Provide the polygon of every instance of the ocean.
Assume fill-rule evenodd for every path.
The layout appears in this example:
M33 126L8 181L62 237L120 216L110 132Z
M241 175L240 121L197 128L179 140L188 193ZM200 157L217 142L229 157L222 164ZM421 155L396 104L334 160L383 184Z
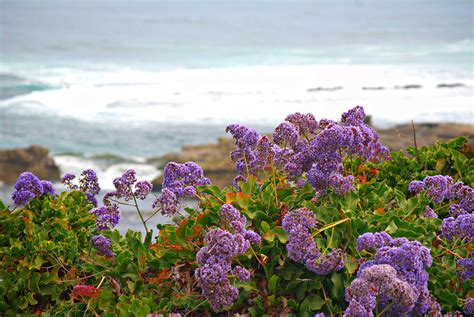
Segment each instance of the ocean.
M474 47L473 1L418 0L230 1L200 1L103 0L85 1L50 0L0 0L0 148L14 148L37 144L48 147L63 172L77 172L86 167L96 168L104 181L104 188L110 187L113 178L129 167L137 168L139 178L152 178L160 173L157 167L147 163L147 159L179 150L182 145L212 142L225 134L225 127L232 123L247 123L262 132L269 132L291 112L311 112L318 118L338 119L341 113L356 105L363 105L377 127L387 127L398 123L435 121L473 123Z

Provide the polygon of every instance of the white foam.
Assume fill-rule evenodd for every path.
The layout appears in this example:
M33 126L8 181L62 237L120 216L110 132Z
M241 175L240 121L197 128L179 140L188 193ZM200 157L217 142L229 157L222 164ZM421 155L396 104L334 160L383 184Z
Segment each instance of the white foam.
M458 70L455 75L449 68L436 67L401 67L390 65L304 65L298 66L268 66L189 70L180 69L172 71L154 72L126 68L97 70L57 69L46 73L38 72L37 77L41 80L62 88L55 90L39 91L5 101L2 105L19 111L61 116L96 122L147 122L196 123L209 122L226 124L235 122L275 124L283 119L286 115L297 111L314 113L318 118L325 117L337 119L343 111L356 105L363 105L367 113L372 114L377 122L405 122L410 119L423 120L427 117L436 121L445 121L447 113L451 113L450 120L461 122L473 122L473 92L474 80L469 70ZM439 83L462 82L465 86L454 89L443 89L435 88ZM340 90L307 92L309 89L318 87L330 88L344 87ZM421 89L394 89L395 86L411 85L422 85ZM362 87L384 87L384 90L363 90Z

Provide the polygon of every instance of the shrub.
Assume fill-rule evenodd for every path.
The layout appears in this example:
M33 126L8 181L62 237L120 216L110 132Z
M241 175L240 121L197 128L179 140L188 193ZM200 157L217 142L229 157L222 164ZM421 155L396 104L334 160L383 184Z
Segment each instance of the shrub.
M171 223L158 225L158 234L154 235L136 202L151 193L151 183L137 180L134 170L128 170L114 181L116 189L104 196L102 207L96 206L97 180L90 170L82 174L78 185L73 184L74 177L67 174L63 181L71 188L71 192L38 194L25 206L12 210L2 205L0 238L2 251L1 309L7 315L45 312L74 315L93 314L108 316L120 316L175 313L198 316L219 314L248 313L252 316L271 315L312 316L316 313L331 316L435 315L472 310L470 291L472 283L472 212L473 154L464 137L446 143L389 153L380 143L374 130L363 123L365 115L361 106L344 113L340 123L324 119L317 122L313 115L293 114L276 128L273 141L242 125L232 125L227 128L236 141L236 150L230 153L239 173L232 186L222 188L212 185L198 165L192 162L183 164L171 163L166 166L162 193L153 202L154 215L160 212L170 217ZM120 204L134 205L147 235L129 231L123 236L114 227L120 220ZM193 199L195 207L182 206L182 198Z

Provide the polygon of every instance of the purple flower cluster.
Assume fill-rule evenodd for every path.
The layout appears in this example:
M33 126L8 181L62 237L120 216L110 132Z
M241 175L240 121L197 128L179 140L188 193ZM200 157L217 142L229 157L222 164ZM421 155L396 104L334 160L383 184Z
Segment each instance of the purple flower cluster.
M242 175L255 174L259 171L274 167L283 170L297 184L304 184L305 180L319 192L325 193L327 189L332 188L340 195L354 189L353 184L354 179L351 175L347 176L344 172L343 157L348 156L358 157L364 160L370 160L387 159L389 150L381 145L377 133L370 127L364 123L365 114L363 108L355 107L342 115L342 120L341 124L324 119L318 123L313 115L296 113L288 116L284 122L277 126L273 135L274 144L270 142L266 136L261 136L254 130L241 125L229 125L226 130L231 133L236 141L237 149L231 153L231 158L236 164L237 169Z
M237 300L239 293L238 289L230 284L228 277L231 274L241 281L248 281L250 278L250 273L247 269L237 266L231 269L232 262L235 256L242 254L249 248L251 243L260 243L261 239L255 232L245 229L245 217L240 215L240 212L231 205L226 204L221 207L221 220L234 231L232 232L218 228L211 230L207 233L205 239L207 246L201 248L197 255L197 262L202 265L196 269L195 274L196 279L204 294L209 301L213 310L217 312L221 310L225 307L230 306Z
M144 200L151 192L153 187L150 181L137 181L135 169L128 169L119 177L115 178L113 182L115 189L114 191L108 192L103 196L103 207L91 210L96 216L96 226L98 230L104 230L113 229L119 222L121 217L118 202L115 200L120 199L128 201L134 198Z
M413 305L406 306L407 302L398 302L390 307L390 314L395 316L422 315L434 309L437 310L438 305L431 297L427 287L428 281L428 274L425 270L430 267L432 263L432 259L429 249L425 247L417 241L410 241L405 238L392 238L385 232L378 233L367 233L362 235L358 238L356 247L359 252L366 250L376 250L373 260L365 261L360 267L358 273L358 277L362 276L366 270L374 266L382 265L388 265L393 268L396 273L396 278L408 284L414 295ZM361 295L357 295L356 299L356 303L351 304L346 312L346 316L359 315L355 312L359 309L365 308L365 312L371 312L374 307L370 305L373 294L367 289L358 291ZM379 296L379 305L380 309L389 304L389 299L392 295L377 291L376 296ZM351 303L354 299L352 295L346 293L346 299ZM361 316L368 316L371 314L361 314Z
M97 235L92 237L91 241L96 249L97 249L99 253L108 257L113 257L114 255L111 249L112 245L112 244L109 238L105 237L102 235Z
M162 214L170 216L176 214L179 210L178 203L180 198L185 197L194 197L196 194L196 190L197 186L206 185L212 183L209 179L204 177L202 168L197 164L193 162L187 162L182 164L171 162L164 167L164 179L162 187L162 192L158 198L153 203L152 207L155 208L160 207Z
M466 301L464 305L464 312L468 315L474 314L474 299L473 297L469 297Z
M412 181L408 188L411 193L418 194L425 190L429 199L434 203L439 203L445 201L453 201L448 211L449 217L444 218L441 227L441 235L451 240L455 237L468 242L474 240L474 215L472 214L474 210L474 190L468 186L459 181L455 183L450 176L435 175L437 176L426 176L423 181ZM427 206L424 216L438 217L431 207Z
M448 217L443 220L441 227L441 235L445 237L449 240L451 240L456 237L467 242L473 241L474 237L474 214L462 214L455 218L453 217Z
M438 216L436 212L429 206L426 206L425 211L423 214L424 217L438 218Z
M52 183L48 181L41 180L32 173L30 172L25 172L20 174L14 188L15 189L11 196L14 203L18 206L22 206L28 204L33 198L38 197L44 194L54 195L55 193Z
M350 303L343 316L373 316L373 312L378 305L380 311L391 304L390 309L383 316L410 316L414 308L418 295L414 288L408 283L402 280L397 277L397 272L391 265L385 264L377 264L364 269L345 291L346 300Z
M236 167L239 173L243 175L255 174L259 171L265 170L272 167L274 158L276 157L279 150L279 147L271 142L270 141L267 136L261 136L255 129L251 129L239 124L234 124L227 127L225 131L231 133L236 143L236 150L232 151L230 155L232 160L236 163ZM283 129L281 137L286 137L289 132Z
M410 183L408 189L413 194L418 194L425 190L426 190L428 198L434 203L439 203L445 200L459 200L459 207L470 213L474 210L474 190L468 186L459 181L455 183L450 176L436 175L434 176L426 176L423 181L415 180Z
M344 252L339 249L334 249L329 255L323 255L318 249L309 229L313 228L317 225L317 221L313 212L306 208L301 208L287 213L283 219L282 224L283 229L288 233L289 239L286 248L288 252L288 257L294 261L305 264L308 269L320 275L325 275L331 272L340 270L344 264Z
M91 210L91 213L94 213L96 217L96 227L98 231L105 230L109 230L114 228L119 222L121 217L119 207L117 203L109 203L108 205L97 208Z
M359 253L365 250L376 250L388 244L392 239L390 235L388 233L384 232L370 233L366 233L359 236L356 243L356 249Z
M79 186L73 183L73 180L77 177L73 174L67 173L62 177L61 182L67 187L72 190L79 190L85 193L88 199L93 205L97 207L97 199L94 197L100 192L100 188L97 175L92 169L86 169L81 173L79 181Z
M458 260L457 263L460 268L460 271L458 272L460 276L461 280L465 281L471 279L474 275L474 251L471 251L470 256L469 258L466 258Z

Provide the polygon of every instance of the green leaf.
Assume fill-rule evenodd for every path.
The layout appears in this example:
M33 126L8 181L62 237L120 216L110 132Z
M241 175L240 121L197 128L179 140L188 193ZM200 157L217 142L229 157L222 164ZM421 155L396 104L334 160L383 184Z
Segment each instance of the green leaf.
M325 300L319 296L317 295L312 295L307 298L304 300L308 302L308 308L313 311L315 311L319 310L324 306L325 302Z
M276 294L277 292L278 283L280 279L280 277L276 275L274 275L269 279L268 284L268 288L271 293Z
M275 237L282 243L285 244L288 240L288 234L284 230L282 227L278 226L269 231L264 235L264 239L271 242L274 241Z

